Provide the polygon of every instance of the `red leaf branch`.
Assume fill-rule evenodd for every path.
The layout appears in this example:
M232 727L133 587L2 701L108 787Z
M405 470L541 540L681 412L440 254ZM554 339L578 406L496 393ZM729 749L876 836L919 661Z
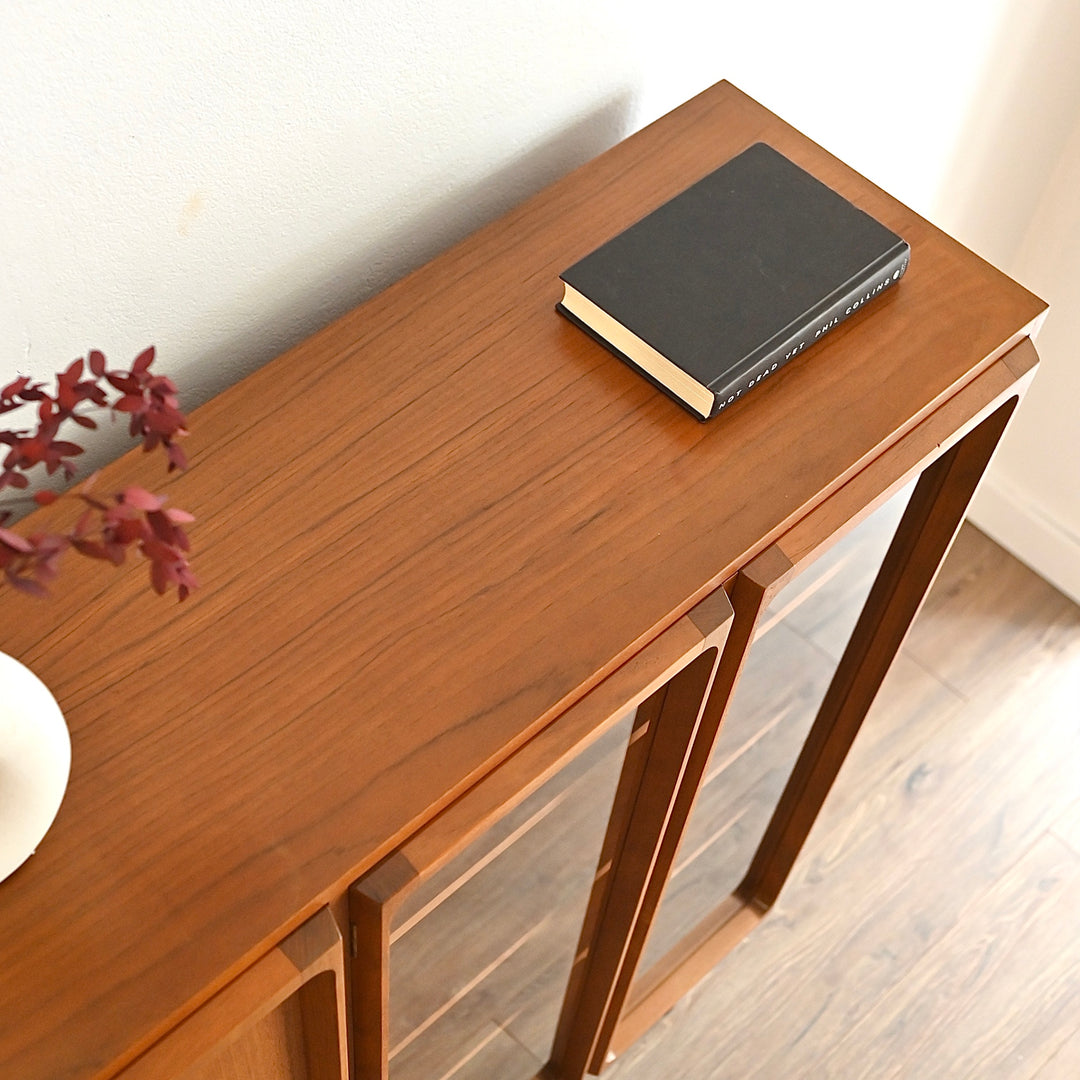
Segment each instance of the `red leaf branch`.
M186 468L187 460L177 441L187 434L187 421L178 404L177 388L170 378L150 372L156 352L152 346L139 354L129 371L108 369L104 355L96 349L57 375L56 393L49 393L43 384L22 376L0 390L0 415L27 406L36 406L36 425L0 431L0 443L8 448L0 469L0 488L23 490L31 486L27 472L40 464L50 476L60 469L68 479L76 472L71 459L84 452L78 444L58 438L61 426L69 421L88 430L98 427L88 410L105 409L129 415L129 434L141 440L145 452L161 447L166 453L169 471ZM136 486L99 500L90 494L93 478L72 496L84 502L84 512L69 532L43 532L24 536L3 526L11 515L0 511L0 570L12 586L38 596L47 595L47 586L57 577L60 556L70 547L87 557L123 564L128 548L135 547L149 561L152 587L161 595L174 586L181 601L198 585L188 561L189 539L181 526L194 519L182 510L165 507L165 499ZM44 489L33 496L39 506L54 502L61 496ZM110 405L107 386L119 394Z

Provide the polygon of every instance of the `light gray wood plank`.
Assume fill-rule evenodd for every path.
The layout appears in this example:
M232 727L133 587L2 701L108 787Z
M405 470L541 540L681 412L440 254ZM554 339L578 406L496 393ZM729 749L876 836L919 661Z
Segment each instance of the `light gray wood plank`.
M436 1039L426 1043L417 1043L391 1063L390 1080L520 1080L533 1080L543 1064L494 1022L480 1022L465 1032L457 1031L452 1051L446 1040ZM452 1017L449 1024L461 1025L461 1018Z
M1057 819L1053 826L1053 833L1071 848L1075 853L1080 854L1080 797ZM1077 779L1077 790L1080 791L1080 775ZM1080 712L1080 700L1077 700L1077 708Z
M1070 1035L1066 1037L1052 1057L1042 1065L1033 1080L1076 1080L1080 1075L1080 1025Z
M820 1075L855 1080L896 1080L907 1077L978 1077L982 1080L1024 1080L1055 1055L1061 1026L1073 1022L1080 997L1080 954L1061 947L1063 941L1080 941L1080 857L1051 836L1044 837L969 910L954 930L923 955L907 977L870 1012L830 1054Z
M1027 666L1029 656L1066 651L1080 629L1080 608L971 525L964 524L905 645L911 655L942 680L970 697L989 685L999 686L1003 695L1010 695L1009 676Z

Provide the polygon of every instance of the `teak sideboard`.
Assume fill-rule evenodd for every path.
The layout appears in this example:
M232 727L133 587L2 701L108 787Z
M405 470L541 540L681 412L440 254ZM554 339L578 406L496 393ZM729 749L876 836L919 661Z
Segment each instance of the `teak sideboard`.
M548 188L194 412L191 469L167 488L192 513L201 589L180 607L148 596L143 571L68 566L60 595L46 604L5 592L0 647L35 669L59 699L73 734L73 778L56 824L34 857L0 887L0 1076L31 1080L235 1076L382 1077L388 1065L390 939L410 896L627 719L599 861L570 945L574 957L545 1075L578 1078L624 1048L758 922L772 904L949 544L998 439L1038 363L1031 341L1045 304L728 84L722 82ZM711 423L700 424L555 312L561 270L756 140L768 142L909 240L913 254L906 278ZM714 741L765 605L776 591L892 494L914 481L914 490L848 647L741 884L686 939L643 974L638 964ZM135 452L110 466L102 483L160 485L156 464Z

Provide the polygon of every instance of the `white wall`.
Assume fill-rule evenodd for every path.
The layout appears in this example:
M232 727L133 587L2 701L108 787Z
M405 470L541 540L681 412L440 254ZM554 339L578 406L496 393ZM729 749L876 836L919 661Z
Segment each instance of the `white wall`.
M973 504L971 516L978 525L1080 603L1080 177L1080 5L1074 0L1032 0L1011 5L999 26L974 113L954 151L954 162L937 196L937 222L1050 302L1052 308L1037 343L1043 364Z
M191 0L175 5L93 0L44 4L7 0L0 7L0 103L0 378L17 367L45 372L95 345L122 358L155 341L168 368L181 374L189 403L202 400L621 136L629 126L635 67L624 74L614 3L590 5L583 17L572 0L539 5L462 0L445 3Z
M365 0L190 0L176 7L114 0L6 0L0 7L0 273L0 384L17 371L43 375L94 345L121 360L152 341L193 406L553 179L722 77L731 80L902 199L979 247L981 218L956 212L997 186L997 174L963 172L959 149L1004 131L1018 141L1031 135L1008 129L1021 79L1002 80L1003 69L1030 73L1042 23L1017 14L1025 0L911 0L900 6L850 1L669 0L662 5L631 0ZM1032 194L1064 152L1065 115L1030 170L1014 177L1018 220L999 253L1014 274L1029 268L1020 250L1028 227L1053 232L1058 205ZM1035 22L1018 58L1004 47L1017 19ZM1080 45L1074 17L1054 43ZM1037 79L1034 99L1058 101L1053 86ZM1040 0L1034 8L1068 7L1074 0ZM1024 250L1042 250L1035 232ZM1075 100L1061 109L1075 120Z

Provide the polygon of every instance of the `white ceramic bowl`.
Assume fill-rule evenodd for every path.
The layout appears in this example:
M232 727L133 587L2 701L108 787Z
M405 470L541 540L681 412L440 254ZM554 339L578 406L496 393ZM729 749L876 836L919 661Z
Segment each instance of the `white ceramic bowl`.
M0 652L0 881L9 876L32 854L56 817L68 782L71 752L69 734L58 704L45 685L25 665Z

